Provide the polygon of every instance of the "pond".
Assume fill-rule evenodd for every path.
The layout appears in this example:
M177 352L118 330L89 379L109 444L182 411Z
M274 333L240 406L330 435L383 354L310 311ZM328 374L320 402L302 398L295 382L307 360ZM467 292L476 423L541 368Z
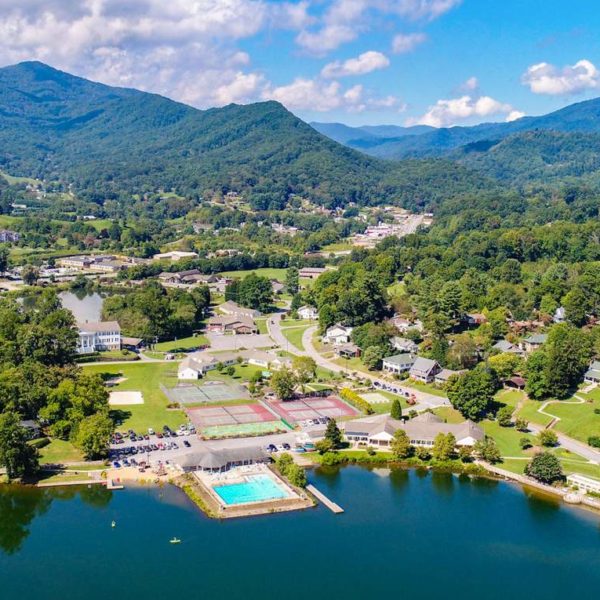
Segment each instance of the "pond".
M102 307L103 303L103 296L95 292L89 293L84 290L60 292L59 296L63 307L68 309L74 314L76 321L80 323L91 322L97 322L101 320Z

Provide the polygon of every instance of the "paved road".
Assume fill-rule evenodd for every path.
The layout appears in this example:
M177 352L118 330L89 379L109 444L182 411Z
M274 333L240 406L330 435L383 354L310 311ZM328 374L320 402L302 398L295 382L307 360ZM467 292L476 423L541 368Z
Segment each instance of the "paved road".
M290 342L284 335L281 328L282 312L278 312L270 316L267 320L267 327L271 337L282 349L294 354L304 356L308 354L305 351L298 348Z
M397 382L393 382L394 386L409 394L414 394L417 400L417 404L410 408L420 412L430 408L436 408L444 406L450 406L449 399L424 392L410 387L403 386ZM347 369L323 357L316 349L312 341L312 338L316 330L316 326L306 329L303 335L303 345L306 351L305 354L312 357L319 366L337 373L347 374ZM369 374L361 371L360 376L375 382L391 384L380 375Z
M600 463L600 450L595 449L582 442L569 437L555 430L552 430L557 434L560 446L593 462ZM546 428L545 427L529 422L529 429L536 433L538 433Z

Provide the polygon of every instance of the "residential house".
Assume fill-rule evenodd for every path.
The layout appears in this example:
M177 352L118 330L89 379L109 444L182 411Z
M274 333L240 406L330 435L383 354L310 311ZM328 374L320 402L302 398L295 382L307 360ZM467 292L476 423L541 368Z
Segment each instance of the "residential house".
M214 356L206 352L196 352L188 354L179 364L178 369L178 379L199 379L208 371L213 370L220 364L227 366L235 365L237 362L237 355L230 353L224 353Z
M404 334L410 329L414 329L420 332L424 331L423 330L423 323L419 319L411 320L405 318L400 316L395 316L390 319L391 323L398 329L400 333Z
M398 374L410 371L416 359L414 355L410 353L403 353L384 358L382 365L383 370L391 373Z
M446 423L439 417L431 413L425 413L406 421L392 419L390 415L385 414L348 421L339 424L344 430L346 439L350 442L365 445L389 447L396 431L401 429L406 432L412 445L430 447L434 445L436 436L441 433L446 434L451 433L455 436L457 446L473 446L476 442L484 439L485 435L481 427L468 420L461 423Z
M507 340L500 340L492 346L492 349L497 350L501 353L515 352L515 348L519 348Z
M118 322L114 321L105 321L107 322L86 323L78 325L79 331L79 337L76 350L78 354L85 354L103 351L121 350L121 330Z
M595 384L600 384L600 361L593 361L590 365L589 369L585 372L584 379L586 383Z
M259 350L245 350L238 355L248 364L258 366L275 370L277 370L285 366L286 367L290 368L292 363L291 359L287 357L280 357L273 353Z
M309 320L318 320L318 312L316 308L308 305L304 305L297 310L298 315L300 319Z
M463 321L467 326L472 327L476 327L481 325L487 323L487 318L484 314L480 313L468 313L463 316Z
M423 383L432 383L436 375L441 371L441 366L434 360L420 357L416 357L414 363L410 369L409 374L410 378Z
M350 342L351 336L353 329L352 327L347 327L340 324L337 324L327 329L325 334L323 337L323 342L328 344L332 344L336 346Z
M351 343L345 343L347 344L342 344L335 347L335 352L339 357L348 359L353 358L360 357L361 353L361 349L355 344Z
M600 494L600 480L592 478L578 474L569 474L566 479L568 484L572 487L574 487L581 491L585 493L592 493L597 495Z
M553 322L556 323L561 323L565 321L566 319L566 313L565 308L561 306L557 308L552 318Z
M273 294L277 295L283 293L283 292L285 288L284 284L276 280L272 279L270 281L272 289Z
M312 280L316 279L327 270L325 268L311 267L306 267L299 270L299 278L311 279Z
M404 353L416 353L418 349L418 344L415 342L407 338L395 336L391 341L393 348L399 352Z
M237 335L246 335L258 333L258 329L253 319L245 316L229 315L218 315L210 318L207 323L207 331L223 334L230 333Z
M434 375L434 383L439 385L443 385L447 384L450 378L455 375L460 375L466 372L465 370L458 371L447 369L441 369L438 373Z
M530 353L540 348L547 340L547 334L533 334L527 338L522 341L520 346L522 351L526 353Z
M0 230L0 243L17 243L20 239L20 233L13 231L3 229L5 230Z
M243 307L233 301L227 301L219 306L221 312L227 315L234 315L238 317L246 317L254 319L262 315L260 311L248 308Z

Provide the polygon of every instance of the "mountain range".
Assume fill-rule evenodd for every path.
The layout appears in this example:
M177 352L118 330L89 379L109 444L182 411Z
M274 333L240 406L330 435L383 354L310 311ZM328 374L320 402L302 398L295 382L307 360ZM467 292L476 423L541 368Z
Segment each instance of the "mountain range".
M482 188L490 183L456 164L445 161L411 161L395 164L373 158L332 141L296 117L277 102L263 102L243 106L231 104L222 108L199 110L155 94L103 85L58 70L39 62L26 62L0 69L0 168L11 174L58 180L69 183L81 198L101 203L108 199L126 200L133 195L162 190L197 196L231 191L243 192L255 208L281 208L294 193L325 206L341 205L351 201L363 204L388 202L425 203L449 193Z

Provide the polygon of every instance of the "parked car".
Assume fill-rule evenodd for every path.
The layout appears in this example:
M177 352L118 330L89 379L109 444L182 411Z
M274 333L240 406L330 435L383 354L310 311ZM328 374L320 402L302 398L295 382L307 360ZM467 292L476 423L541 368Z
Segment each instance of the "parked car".
M148 434L151 435L155 435L155 430L154 432L153 428L149 427L148 430Z
M190 442L188 440L184 440L184 442L183 443L185 447L190 448L191 446Z

